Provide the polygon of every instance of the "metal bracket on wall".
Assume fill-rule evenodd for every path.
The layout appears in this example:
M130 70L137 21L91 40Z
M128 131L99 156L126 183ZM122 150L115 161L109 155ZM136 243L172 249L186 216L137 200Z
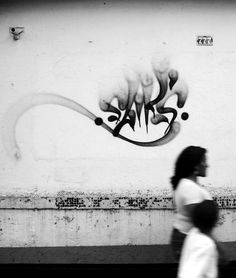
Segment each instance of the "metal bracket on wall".
M24 27L9 27L9 31L11 35L12 35L14 40L18 40L20 39L20 35L24 32Z

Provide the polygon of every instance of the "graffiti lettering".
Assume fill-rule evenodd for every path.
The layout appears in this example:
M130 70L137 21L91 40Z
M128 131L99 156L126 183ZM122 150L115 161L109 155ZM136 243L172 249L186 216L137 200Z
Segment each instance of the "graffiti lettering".
M141 112L144 108L144 113L146 129L148 133L149 119L149 114L152 113L151 122L152 124L157 125L164 122L168 124L164 134L165 136L171 128L177 117L177 110L171 107L165 107L165 104L168 98L175 94L177 95L177 107L182 108L186 102L188 91L186 86L183 82L178 84L179 75L177 70L173 69L169 69L168 64L163 63L160 67L153 66L155 77L159 85L159 92L156 98L150 100L152 94L154 81L151 75L142 76L135 81L127 79L128 87L128 91L125 105L125 109L119 109L119 105L121 108L121 99L117 95L113 97L118 98L118 109L107 102L101 103L100 108L105 112L111 112L117 114L108 117L108 121L117 123L113 131L113 136L118 136L122 128L127 124L134 130L137 116L140 128L141 126ZM188 120L188 113L184 112L181 116L182 120ZM170 120L163 114L173 114ZM138 92L138 87L142 86L142 93ZM125 112L121 120L122 110L125 110ZM135 102L134 110L131 108Z
M188 90L184 82L179 80L179 75L177 71L169 68L168 63L163 62L160 66L153 65L154 76L147 74L140 74L137 80L127 78L128 91L125 94L113 96L118 99L118 108L111 104L112 98L108 101L100 98L99 105L102 111L112 113L108 118L108 122L115 123L116 127L112 128L104 122L102 118L95 115L83 106L76 102L68 98L55 94L34 94L26 96L21 99L9 108L4 118L2 128L2 138L6 149L10 156L17 160L21 159L21 153L15 135L15 128L20 117L27 111L33 107L46 104L52 104L64 106L81 114L95 122L95 124L102 127L112 134L113 136L139 146L148 147L159 146L167 143L174 139L180 131L180 123L176 120L177 114L177 110L171 107L165 107L166 102L172 95L177 95L177 107L182 108L187 100ZM148 133L149 121L149 112L152 112L151 122L154 126L163 123L167 123L167 128L162 137L152 141L145 142L132 140L120 134L123 127L127 124L134 132L137 120L139 123L139 127L141 127L141 113L144 108L144 115L146 130ZM155 78L159 85L159 92L156 98L152 99L153 89ZM185 111L181 116L181 120L187 120L189 116ZM164 114L172 113L172 118L169 120Z

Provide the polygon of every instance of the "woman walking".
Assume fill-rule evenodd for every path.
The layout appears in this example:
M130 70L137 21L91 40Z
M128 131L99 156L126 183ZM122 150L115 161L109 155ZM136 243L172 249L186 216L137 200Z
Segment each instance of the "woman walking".
M171 182L173 190L173 198L176 211L175 219L173 224L173 228L171 236L171 244L176 260L179 261L181 251L184 240L186 236L190 230L193 226L191 218L191 213L196 204L200 203L204 200L212 200L212 198L207 190L200 185L198 181L198 177L205 177L206 175L207 164L206 149L198 146L189 146L182 151L178 157L175 164L174 174L171 178Z

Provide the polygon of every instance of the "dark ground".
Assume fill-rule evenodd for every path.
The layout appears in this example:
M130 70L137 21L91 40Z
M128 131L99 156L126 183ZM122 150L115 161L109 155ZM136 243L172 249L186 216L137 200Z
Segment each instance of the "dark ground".
M52 278L61 275L65 277L71 278L75 276L79 278L87 278L91 273L91 277L96 278L101 275L103 277L112 277L116 274L122 277L134 277L139 275L145 278L150 278L153 276L156 278L176 277L178 264L173 260L171 249L169 245L139 245L135 246L92 246L70 247L0 247L0 277L7 278L12 274L23 277L34 277L38 274L43 278L47 275ZM225 278L236 277L236 242L228 242L224 244L224 248L229 256L227 265L220 268L220 276L217 278Z
M86 276L96 277L101 275L103 277L111 277L116 274L120 276L121 275L127 277L134 277L138 275L143 276L141 277L154 276L155 278L164 277L176 277L177 271L177 264L80 264L82 265L74 264L0 264L0 273L7 277L12 274L23 277L35 277L36 274L43 276L47 275L51 277L55 277L61 275L66 277L75 276L81 277ZM231 261L228 265L221 268L219 278L225 278L236 277L236 261Z

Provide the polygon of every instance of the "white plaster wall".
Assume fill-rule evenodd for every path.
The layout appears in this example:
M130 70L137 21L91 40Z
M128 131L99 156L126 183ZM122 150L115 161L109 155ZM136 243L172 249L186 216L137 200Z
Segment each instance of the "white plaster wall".
M236 58L235 47L236 5L231 2L214 2L196 3L184 1L158 2L154 1L142 2L98 1L92 2L58 1L43 3L22 2L2 5L0 11L0 118L1 122L8 108L21 97L28 94L43 93L56 93L70 98L78 102L95 114L105 119L108 115L100 110L98 104L99 93L104 90L112 90L122 77L122 69L141 69L145 71L153 57L159 58L168 57L172 66L177 69L189 87L189 96L184 109L190 116L186 122L181 121L181 132L173 141L160 147L146 148L139 147L118 139L83 116L62 107L50 105L37 107L24 114L17 123L16 136L22 152L22 160L16 161L10 159L1 142L0 147L0 194L25 194L29 192L41 194L54 194L60 191L99 192L154 191L170 188L169 181L177 154L185 147L191 144L205 146L209 151L209 176L201 182L211 187L225 187L234 188L236 183L235 164L236 151L235 144L235 122L236 118L235 107L236 102L235 85ZM196 47L196 35L213 35L214 43L212 47ZM141 138L147 141L155 138L158 128L154 129L147 135L141 131L132 134L127 130L127 134L138 140ZM9 33L9 26L22 26L26 29L18 41L13 40Z

